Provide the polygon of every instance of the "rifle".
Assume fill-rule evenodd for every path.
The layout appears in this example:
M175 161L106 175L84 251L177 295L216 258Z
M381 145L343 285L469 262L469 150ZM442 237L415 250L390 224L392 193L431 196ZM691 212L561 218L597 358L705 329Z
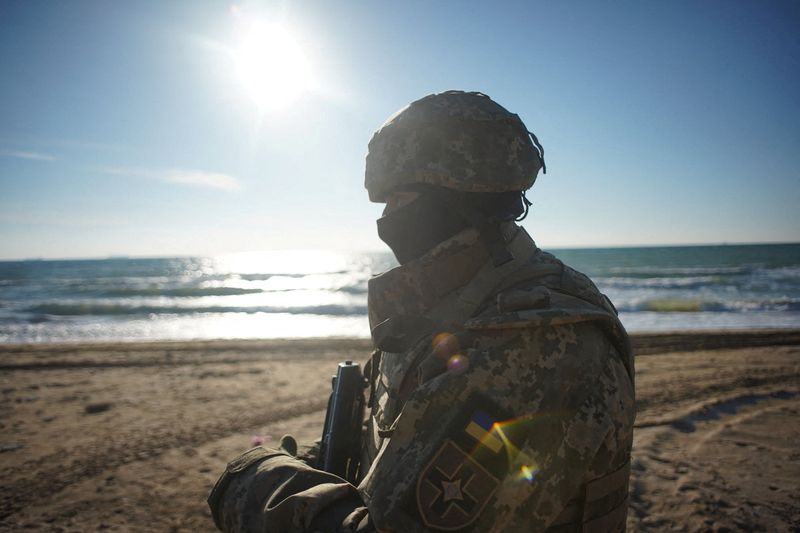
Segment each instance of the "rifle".
M362 375L359 364L351 361L346 361L338 364L337 374L332 377L332 391L328 403L319 456L319 467L325 471L333 473L354 484L357 480L361 449L360 448L365 403L364 392L366 381Z

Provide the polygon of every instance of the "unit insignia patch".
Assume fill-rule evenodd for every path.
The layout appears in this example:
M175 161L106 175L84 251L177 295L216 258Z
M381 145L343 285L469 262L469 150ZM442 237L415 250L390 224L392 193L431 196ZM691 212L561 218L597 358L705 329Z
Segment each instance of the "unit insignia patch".
M417 484L417 503L419 512L426 526L432 528L442 530L459 530L475 521L500 484L499 479L492 474L452 440L446 440L419 477Z

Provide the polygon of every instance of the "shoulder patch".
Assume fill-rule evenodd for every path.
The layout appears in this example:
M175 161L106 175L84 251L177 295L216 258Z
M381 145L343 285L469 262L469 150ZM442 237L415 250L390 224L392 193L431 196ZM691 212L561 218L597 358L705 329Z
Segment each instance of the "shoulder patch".
M462 529L476 520L499 486L500 480L491 473L451 440L447 440L439 449L431 461L422 472L417 483L417 502L419 513L427 527L440 530L455 530Z
M462 406L461 414L454 417L446 432L447 437L418 476L416 490L416 508L426 527L437 530L452 531L461 529L476 521L508 473L511 459L516 445L498 428L509 417L490 400L480 395L473 395Z

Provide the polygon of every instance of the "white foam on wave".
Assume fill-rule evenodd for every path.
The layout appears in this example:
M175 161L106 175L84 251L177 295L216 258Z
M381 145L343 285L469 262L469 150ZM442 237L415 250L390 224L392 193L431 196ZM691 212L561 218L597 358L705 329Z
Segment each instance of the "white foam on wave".
M746 313L662 313L645 311L632 313L620 312L620 320L629 332L647 332L720 329L748 329L771 328L784 328L793 329L800 328L800 313L773 311L765 311Z

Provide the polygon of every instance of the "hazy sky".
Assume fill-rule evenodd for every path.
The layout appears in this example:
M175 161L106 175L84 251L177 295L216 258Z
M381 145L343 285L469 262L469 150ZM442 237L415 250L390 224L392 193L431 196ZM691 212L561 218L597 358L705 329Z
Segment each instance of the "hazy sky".
M383 206L369 203L363 185L364 156L371 134L394 111L424 95L449 89L480 90L520 116L545 146L548 169L528 195L534 204L524 227L544 247L723 242L799 241L800 231L800 3L794 1L492 2L313 1L244 3L206 2L0 1L0 258L212 254L250 250L295 248L382 249L374 224ZM262 45L249 45L255 28L261 28Z

